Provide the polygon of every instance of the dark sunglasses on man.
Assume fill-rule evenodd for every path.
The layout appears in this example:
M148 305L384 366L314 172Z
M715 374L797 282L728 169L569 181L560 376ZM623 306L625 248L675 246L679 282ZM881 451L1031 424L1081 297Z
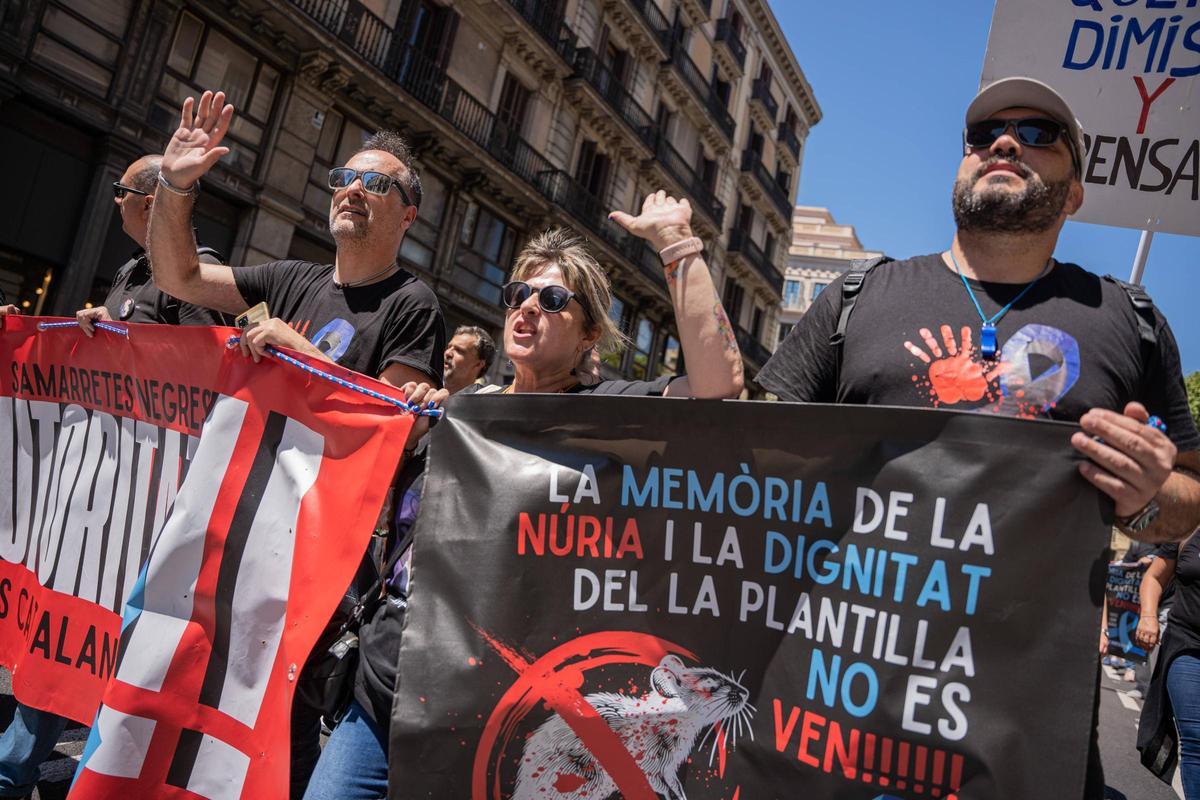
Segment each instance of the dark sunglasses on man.
M350 186L356 179L361 178L363 188L366 192L379 196L385 196L394 184L406 205L414 205L401 182L389 175L376 171L366 171L360 172L347 167L333 169L329 170L328 184L330 189L338 190Z
M964 132L964 142L972 148L988 148L1007 131L1012 130L1016 139L1024 146L1037 147L1049 147L1061 138L1066 127L1052 119L1037 117L1018 119L986 119L967 125Z
M540 308L544 311L551 313L557 313L562 311L572 299L576 297L575 293L560 285L547 285L536 290L528 283L521 281L513 281L503 285L501 295L503 304L510 309L519 309L529 297L536 292Z
M123 185L118 181L113 181L112 186L114 197L119 200L124 198L127 193L130 193L142 196L149 196L148 192L142 191L135 188Z
M1040 148L1049 147L1062 138L1071 156L1073 165L1078 173L1079 157L1067 132L1066 126L1055 120L1042 117L1032 117L1017 119L987 119L968 124L964 130L963 139L966 146L975 149L990 148L1002 135L1011 130L1014 136L1023 146Z

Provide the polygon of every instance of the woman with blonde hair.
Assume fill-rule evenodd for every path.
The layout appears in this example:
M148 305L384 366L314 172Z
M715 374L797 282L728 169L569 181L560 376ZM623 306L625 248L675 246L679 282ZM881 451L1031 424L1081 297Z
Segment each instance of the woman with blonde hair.
M502 301L507 308L503 346L516 371L512 385L503 390L492 386L481 390L517 393L584 393L679 397L735 398L743 388L742 362L737 343L701 253L703 245L690 229L691 208L686 200L677 201L660 191L647 197L638 216L614 211L609 217L659 251L675 311L680 343L690 373L684 377L665 376L651 381L593 380L587 368L595 351L610 352L624 344L624 338L609 316L612 294L609 280L582 240L559 228L534 237L517 256L510 282L502 288ZM326 745L305 796L306 800L365 800L387 796L388 729L397 673L401 632L407 603L409 554L401 554L387 583L387 596L360 632L360 655L353 702ZM398 489L396 535L392 548L408 549L423 482L423 451L408 455L402 470L412 478ZM447 392L411 383L402 389L407 397L440 404Z
M661 395L671 397L733 398L739 396L743 384L742 363L736 340L701 253L702 243L690 230L691 210L687 200L677 201L661 192L647 196L639 216L614 211L609 217L634 234L645 239L663 256L665 276L674 306L679 337L689 375L646 381L589 381L578 367L591 351L612 352L624 345L624 338L609 315L613 295L606 275L581 240L559 228L534 237L518 255L510 282L503 287L502 298L507 310L504 332L505 352L514 365L514 381L506 392L545 392Z

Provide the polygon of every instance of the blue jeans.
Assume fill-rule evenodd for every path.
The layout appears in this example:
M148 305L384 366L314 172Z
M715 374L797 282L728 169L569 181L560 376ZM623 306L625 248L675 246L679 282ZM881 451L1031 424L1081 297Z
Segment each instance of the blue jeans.
M1200 659L1190 655L1178 656L1172 663L1167 676L1167 688L1180 738L1180 772L1185 794L1189 800L1200 798Z
M0 737L0 797L20 797L32 793L38 780L40 765L53 751L69 720L65 718L18 703L11 723Z
M304 800L384 800L387 796L388 771L387 766L387 732L376 725L357 702L353 701L344 717L334 730L321 755L304 796Z

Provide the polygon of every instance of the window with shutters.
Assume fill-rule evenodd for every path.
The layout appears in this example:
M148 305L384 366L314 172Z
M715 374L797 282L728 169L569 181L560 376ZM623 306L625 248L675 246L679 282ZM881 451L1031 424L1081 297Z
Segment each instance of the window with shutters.
M607 156L597 151L597 143L591 140L584 140L581 145L576 171L576 177L579 183L596 199L604 200L611 163Z
M523 130L526 114L531 92L508 72L505 76L496 113L498 122L510 131L519 135Z
M56 71L78 83L81 88L101 98L107 97L133 8L133 0L72 0L65 2L51 0L45 4L40 27L34 41L32 59L52 67Z
M487 303L500 305L500 290L504 283L514 255L515 245L515 231L504 220L478 204L471 202L464 214L452 277L454 283Z
M186 97L199 98L204 90L219 86L226 92L226 100L237 109L223 144L230 147L231 152L222 158L222 164L249 175L253 174L264 146L268 122L277 97L281 81L281 72L220 30L185 10L180 15L174 34L152 119L156 127L169 135L178 127L180 108Z

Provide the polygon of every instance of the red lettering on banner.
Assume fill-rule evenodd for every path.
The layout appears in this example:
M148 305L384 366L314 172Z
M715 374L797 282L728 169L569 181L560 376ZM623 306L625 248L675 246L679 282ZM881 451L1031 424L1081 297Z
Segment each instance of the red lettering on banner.
M894 740L876 733L841 724L822 715L793 706L785 714L783 702L776 698L772 702L775 727L775 750L786 753L798 724L799 730L796 757L799 762L827 774L838 774L845 779L877 784L882 787L893 785L903 791L908 785L916 792L956 800L962 783L965 760L963 755L925 745Z
M545 556L548 545L551 556L562 557L569 556L619 559L629 556L639 560L645 558L636 519L630 518L625 520L619 543L613 548L615 519L608 516L601 518L588 515L538 513L534 522L528 512L520 512L518 518L517 555Z
M1137 87L1142 103L1136 134L1144 134L1151 104L1174 82L1176 78L1166 78L1153 93L1148 94L1146 86L1142 77L1136 75L1133 79Z

